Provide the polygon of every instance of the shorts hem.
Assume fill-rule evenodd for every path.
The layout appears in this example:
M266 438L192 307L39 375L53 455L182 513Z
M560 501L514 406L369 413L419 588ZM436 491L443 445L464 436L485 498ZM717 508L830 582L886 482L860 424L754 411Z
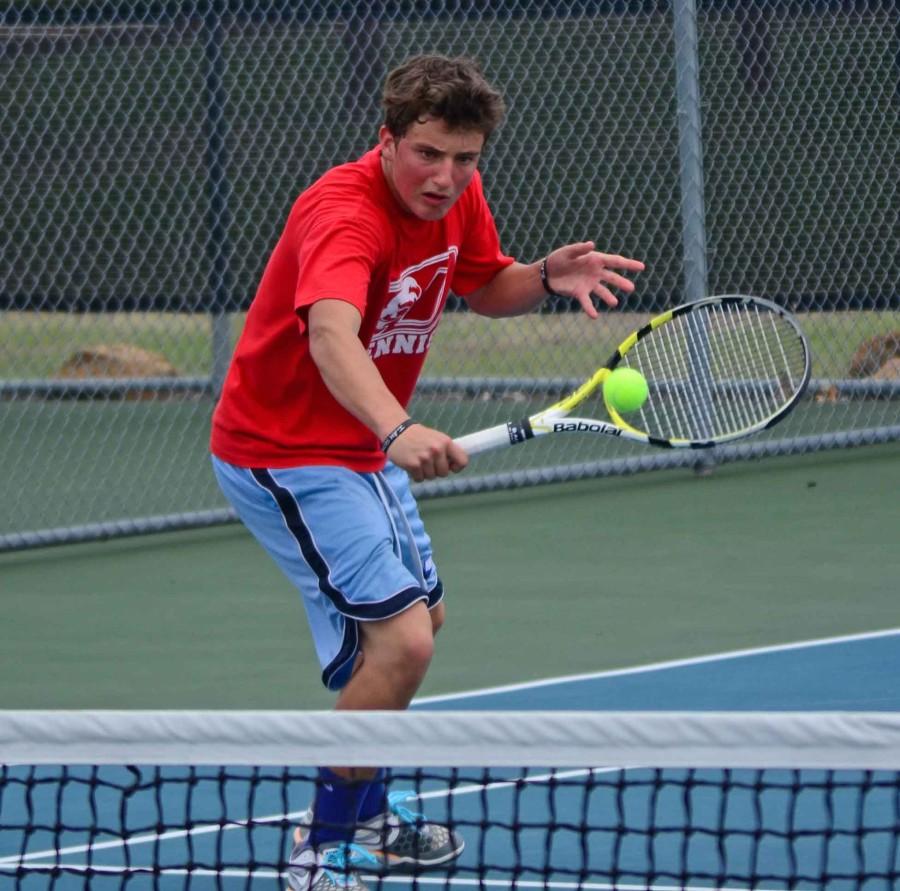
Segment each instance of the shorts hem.
M374 603L368 603L356 604L345 600L343 604L334 604L343 615L354 620L366 622L373 621L380 621L402 613L418 601L423 600L430 606L430 594L416 585L403 590L385 600Z
M431 609L438 605L443 600L444 594L444 590L442 582L439 578L434 587L429 590L427 604L428 608Z

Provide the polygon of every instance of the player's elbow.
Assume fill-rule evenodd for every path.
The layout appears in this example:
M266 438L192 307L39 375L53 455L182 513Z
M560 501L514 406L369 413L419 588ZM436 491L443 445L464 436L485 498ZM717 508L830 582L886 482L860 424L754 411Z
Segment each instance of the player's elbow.
M325 317L314 321L311 318L308 330L310 356L320 371L325 371L343 355L345 355L352 344L352 340L357 339L357 334L337 319Z
M309 311L307 326L310 354L314 362L320 369L359 343L358 334L361 323L361 316L356 308L348 303L334 299L326 299L313 304Z

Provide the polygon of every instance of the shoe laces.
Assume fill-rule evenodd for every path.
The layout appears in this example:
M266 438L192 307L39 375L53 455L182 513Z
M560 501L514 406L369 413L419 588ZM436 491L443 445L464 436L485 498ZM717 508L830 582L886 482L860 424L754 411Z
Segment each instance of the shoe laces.
M369 867L378 868L380 864L378 860L363 847L353 844L344 844L327 850L322 856L320 867L326 874L334 885L346 887L349 883L348 870L356 868Z
M388 809L390 813L394 815L402 822L408 824L414 824L424 819L424 815L403 806L402 802L416 798L411 793L403 791L389 792L388 799Z

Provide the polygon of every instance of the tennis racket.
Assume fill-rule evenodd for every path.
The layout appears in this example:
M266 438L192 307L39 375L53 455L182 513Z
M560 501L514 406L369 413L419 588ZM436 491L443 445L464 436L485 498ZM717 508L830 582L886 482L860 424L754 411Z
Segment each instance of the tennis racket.
M468 434L455 440L471 455L495 448L519 444L544 435L576 433L612 436L660 447L701 449L736 440L773 426L787 415L800 399L809 381L811 363L808 342L794 316L773 302L749 296L727 295L687 303L656 316L620 344L610 360L567 397L535 415ZM646 378L650 394L641 408L628 414L628 421L604 399L608 420L572 416L573 411L588 402L615 368L634 368Z

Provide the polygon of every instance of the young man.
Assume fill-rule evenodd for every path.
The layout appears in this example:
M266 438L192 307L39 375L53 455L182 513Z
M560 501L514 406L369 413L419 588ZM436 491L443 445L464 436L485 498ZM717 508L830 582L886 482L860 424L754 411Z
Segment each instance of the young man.
M338 691L338 709L405 709L430 666L435 634L444 620L443 591L409 484L463 470L468 456L447 434L411 420L406 410L449 291L462 295L475 313L498 317L528 313L554 291L577 300L590 318L597 318L591 294L615 307L611 286L629 292L634 285L617 271L638 272L641 262L595 251L589 241L559 248L539 263L522 264L503 254L477 169L485 142L502 118L503 101L471 60L419 55L390 73L384 91L385 120L377 146L356 162L335 167L298 197L251 306L213 420L211 448L216 476L238 515L301 591L327 688ZM386 801L381 771L322 770L313 809L299 830L288 876L293 891L325 891L335 884L360 891L359 880L339 873L358 864L362 844L387 869L446 865L462 851L463 840L442 826L408 818L410 813Z

